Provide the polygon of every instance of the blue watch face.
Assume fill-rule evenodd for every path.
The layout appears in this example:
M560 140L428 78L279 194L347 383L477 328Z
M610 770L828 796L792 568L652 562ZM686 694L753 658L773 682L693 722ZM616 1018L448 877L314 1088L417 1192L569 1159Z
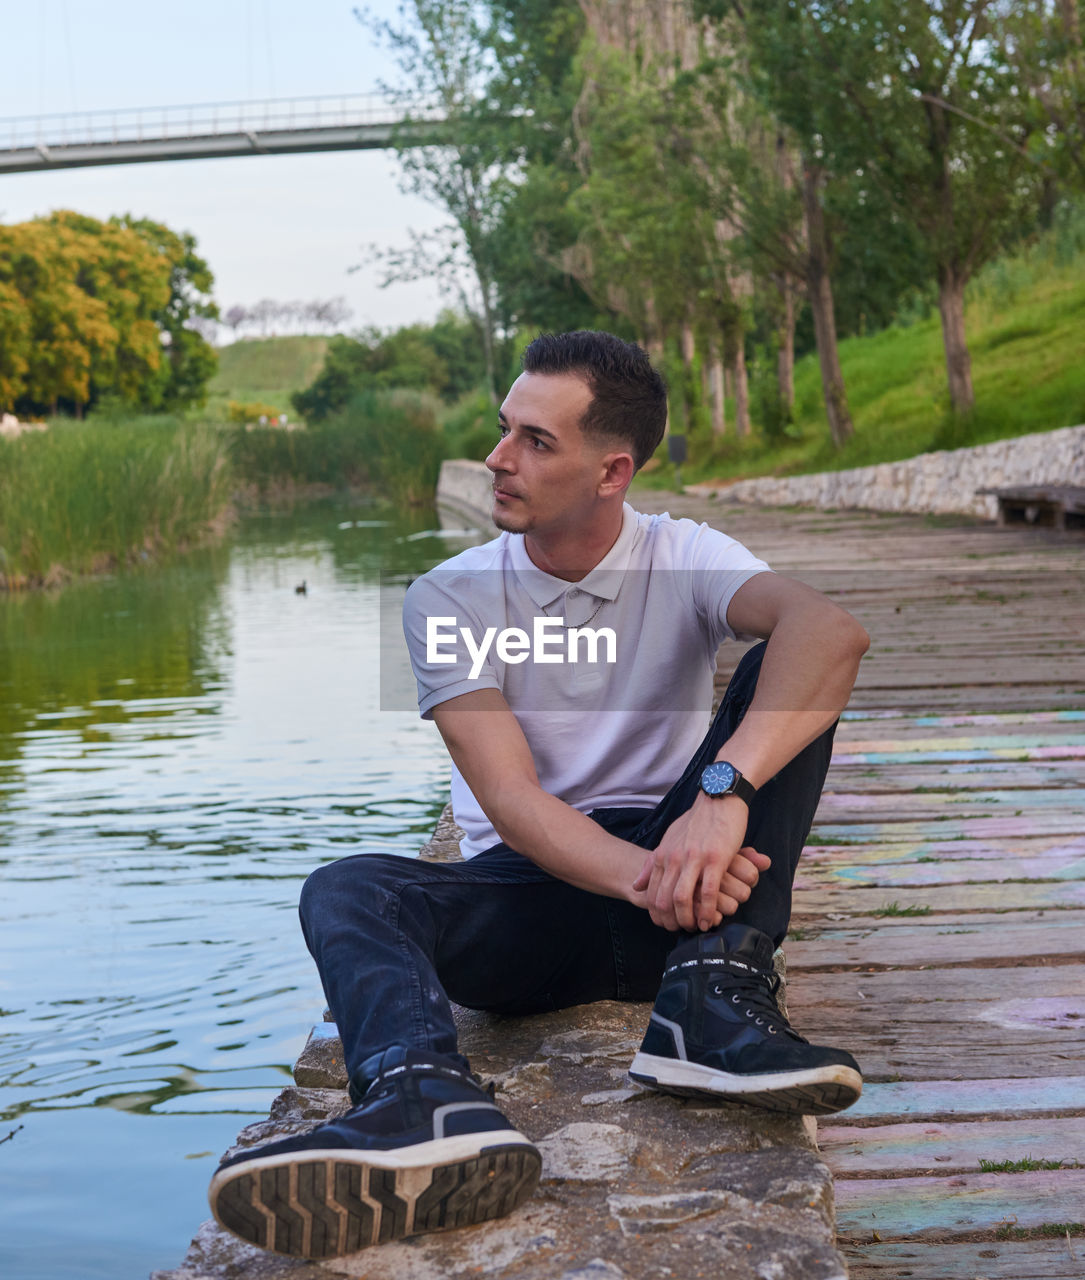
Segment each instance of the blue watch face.
M730 792L735 780L736 772L733 766L726 762L714 762L704 769L701 776L701 787L708 794L714 796L724 795Z

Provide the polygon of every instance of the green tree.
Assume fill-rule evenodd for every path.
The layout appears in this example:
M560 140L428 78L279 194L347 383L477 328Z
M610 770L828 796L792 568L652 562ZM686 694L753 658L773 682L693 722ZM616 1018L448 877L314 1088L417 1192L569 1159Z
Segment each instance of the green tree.
M167 361L163 368L164 377L151 398L144 396L146 406L172 410L205 403L207 385L217 369L217 356L213 348L193 326L199 320L218 320L220 311L211 296L214 279L207 262L197 254L195 237L189 232L178 233L151 219L135 219L129 215L113 222L138 234L169 267L169 295L165 305L153 311L151 316L165 342Z
M950 399L954 411L967 412L975 402L964 322L964 291L968 280L1036 213L1039 175L1026 150L1034 126L1018 85L989 34L1000 22L1004 5L990 0L762 0L746 21L758 88L766 103L800 138L804 156L804 193L811 212L821 201L818 191L829 174L866 174L901 220L919 232L937 285Z
M492 258L500 312L505 323L531 331L591 328L614 322L614 314L596 305L563 263L562 250L575 241L581 226L570 204L570 194L582 184L571 123L583 86L580 52L586 28L584 14L577 0L489 0L490 21L486 29L496 69L488 87L488 100L501 127L497 135L503 161L517 174L491 233Z
M338 336L330 340L322 368L310 386L291 397L294 409L309 421L319 422L344 409L360 393L399 389L427 390L450 401L485 383L485 369L472 323L446 310L433 325L411 325L386 333L372 327L354 338Z
M214 353L200 337L185 326L188 280L197 288L210 288L210 274L194 253L191 237L178 237L157 224L143 223L140 231L127 220L100 221L72 211L58 211L45 218L0 228L0 399L24 414L67 408L78 415L105 394L137 407L175 407L198 400L213 369ZM163 336L171 358L163 359Z
M492 234L512 188L509 166L501 162L501 124L495 120L486 93L493 69L486 11L474 0L402 0L397 23L380 22L355 11L384 37L407 87L384 85L383 90L403 107L407 117L394 136L402 167L404 188L446 210L450 219L444 227L425 236L410 230L406 248L372 250L384 266L383 284L422 278L435 279L475 324L483 352L489 396L496 403L498 310Z
M1026 91L1021 96L1036 125L1028 143L1033 156L1049 165L1061 179L1079 190L1085 189L1085 4L1082 0L1027 0L1007 6L987 34L987 39L997 44L1000 56ZM998 124L977 116L976 123L995 129Z
M0 412L7 412L12 409L25 384L25 376L29 366L31 339L29 312L26 302L10 279L14 274L10 242L6 245L2 230L0 233Z
M735 430L741 437L751 429L745 343L758 283L739 218L734 171L739 158L754 155L744 138L747 106L731 68L730 31L695 20L690 5L659 2L630 10L593 0L584 5L591 33L582 53L583 91L576 110L576 150L583 182L569 200L580 219L578 238L565 259L599 303L621 313L668 368L676 423L687 431L708 412L714 435L724 432L724 367L729 368L735 400Z

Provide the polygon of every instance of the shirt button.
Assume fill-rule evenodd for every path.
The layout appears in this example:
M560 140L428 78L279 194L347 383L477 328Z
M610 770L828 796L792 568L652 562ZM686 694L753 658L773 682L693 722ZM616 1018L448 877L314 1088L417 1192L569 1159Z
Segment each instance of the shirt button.
M568 593L568 597L571 599L575 599L579 597L581 593L579 589L573 588Z

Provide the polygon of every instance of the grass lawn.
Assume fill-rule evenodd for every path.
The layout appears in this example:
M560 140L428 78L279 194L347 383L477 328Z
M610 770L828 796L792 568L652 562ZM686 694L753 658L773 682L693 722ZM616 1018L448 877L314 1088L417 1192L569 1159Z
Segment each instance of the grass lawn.
M218 349L219 367L208 388L207 417L225 420L227 402L261 403L294 416L290 403L290 394L309 385L321 369L329 339L322 336L289 336L276 338L240 340Z

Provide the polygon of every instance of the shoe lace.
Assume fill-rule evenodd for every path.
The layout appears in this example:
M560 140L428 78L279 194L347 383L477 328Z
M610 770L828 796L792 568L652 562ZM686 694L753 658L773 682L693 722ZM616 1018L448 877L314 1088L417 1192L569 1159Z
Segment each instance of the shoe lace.
M769 1035L784 1034L797 1040L801 1040L777 1005L775 997L780 985L779 975L762 973L738 974L731 972L725 981L716 980L711 986L712 995L725 997L745 1014L755 1026L764 1027Z

